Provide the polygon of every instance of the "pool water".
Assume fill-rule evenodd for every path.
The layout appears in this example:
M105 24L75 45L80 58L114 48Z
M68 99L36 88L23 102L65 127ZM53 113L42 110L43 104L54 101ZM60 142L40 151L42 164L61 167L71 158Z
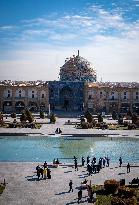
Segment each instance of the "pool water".
M7 137L3 136L5 137L0 137L0 161L4 161L33 162L42 162L46 160L48 162L52 162L54 158L58 158L62 162L73 162L73 156L75 156L79 159L78 162L81 162L81 157L84 156L85 158L89 155L91 157L95 156L98 160L99 157L109 157L111 162L118 162L120 155L123 159L123 162L139 162L139 139L124 138L120 138L92 137L77 137L79 138L73 137L37 137L27 136L23 137L13 136Z

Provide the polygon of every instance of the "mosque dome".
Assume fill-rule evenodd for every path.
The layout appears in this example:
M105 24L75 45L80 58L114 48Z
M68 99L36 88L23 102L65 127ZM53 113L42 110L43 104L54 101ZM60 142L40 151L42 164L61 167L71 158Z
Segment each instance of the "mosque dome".
M60 81L80 81L95 82L96 80L96 72L93 65L85 59L83 57L79 56L79 51L78 49L78 54L77 56L73 55L73 57L67 58L66 57L65 63L60 69L60 74L59 72L60 77Z

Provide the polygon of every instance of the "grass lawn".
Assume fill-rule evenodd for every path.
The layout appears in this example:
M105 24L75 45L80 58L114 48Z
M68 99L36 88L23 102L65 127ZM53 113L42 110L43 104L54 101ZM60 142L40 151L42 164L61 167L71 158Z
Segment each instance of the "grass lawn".
M0 196L2 194L5 188L6 187L2 184L0 184Z

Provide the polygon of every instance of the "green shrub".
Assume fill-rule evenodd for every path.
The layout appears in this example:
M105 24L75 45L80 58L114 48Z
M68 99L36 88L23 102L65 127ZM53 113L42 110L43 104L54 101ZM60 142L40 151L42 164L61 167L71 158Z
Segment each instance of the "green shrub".
M56 122L56 118L54 114L51 114L50 119L50 123L55 123Z
M11 113L11 118L16 118L16 113Z
M28 110L25 111L26 119L27 121L28 119L29 123L31 123L35 120L34 119L31 112Z
M45 117L45 115L43 111L40 111L40 118L44 119Z
M26 117L25 113L22 113L20 117L20 121L22 122L26 122Z
M134 198L120 198L117 196L115 197L113 197L111 201L111 205L137 205L137 200Z
M84 129L88 129L88 123L86 122L82 122L81 124L81 128Z
M0 185L0 194L2 194L5 188L5 185L1 184Z
M110 194L113 194L118 190L120 183L114 179L110 179L112 180L105 180L104 185L105 191Z
M98 122L101 122L99 123L103 122L103 118L101 114L100 114L96 117L98 117Z
M135 194L135 190L128 187L120 187L118 190L118 195L126 198L132 198Z
M88 120L86 121L90 123L93 122L93 117L91 113L87 110L85 114L85 118Z

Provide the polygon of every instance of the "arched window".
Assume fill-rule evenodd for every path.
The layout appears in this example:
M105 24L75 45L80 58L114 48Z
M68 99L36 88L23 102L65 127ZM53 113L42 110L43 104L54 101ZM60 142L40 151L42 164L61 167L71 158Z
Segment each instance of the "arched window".
M11 92L12 91L8 90L8 95L7 96L8 98L11 97Z

